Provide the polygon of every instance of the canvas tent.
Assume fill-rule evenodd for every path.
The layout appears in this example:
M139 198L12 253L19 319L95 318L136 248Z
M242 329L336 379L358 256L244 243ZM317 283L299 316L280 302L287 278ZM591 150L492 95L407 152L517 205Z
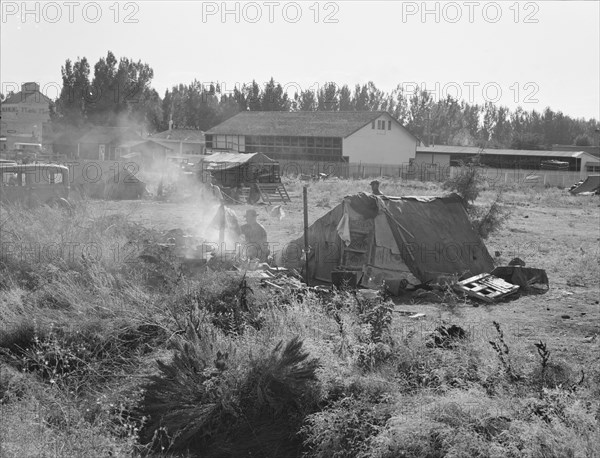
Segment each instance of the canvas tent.
M118 163L86 162L83 161L70 168L72 189L77 190L83 196L100 199L121 200L131 200L140 199L146 191L146 184L135 176L132 169ZM118 169L115 164L119 165Z
M493 270L493 261L481 239L471 226L462 199L456 195L445 197L385 197L361 193L346 197L343 202L318 220L309 228L308 236L311 249L309 255L309 273L312 280L331 282L331 273L336 270L357 271L363 286L378 286L384 281L389 285L406 280L413 284L431 281L441 281L445 277L475 275ZM304 242L302 237L285 247L282 254L282 265L300 270L304 268L302 253Z
M585 192L594 192L600 189L600 175L589 175L584 182L570 191L573 194L579 194Z

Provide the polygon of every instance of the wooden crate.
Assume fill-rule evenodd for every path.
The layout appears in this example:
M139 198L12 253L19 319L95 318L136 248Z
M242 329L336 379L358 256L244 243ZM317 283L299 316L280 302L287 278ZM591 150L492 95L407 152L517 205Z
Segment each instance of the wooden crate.
M489 302L494 302L500 299L516 292L519 290L519 286L511 284L500 278L484 273L459 282L455 285L455 289L463 292L470 296Z

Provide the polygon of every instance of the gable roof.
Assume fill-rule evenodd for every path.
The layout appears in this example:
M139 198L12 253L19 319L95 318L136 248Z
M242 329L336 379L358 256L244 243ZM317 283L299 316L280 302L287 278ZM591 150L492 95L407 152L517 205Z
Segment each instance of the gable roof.
M126 148L133 148L142 145L149 144L158 145L167 150L173 150L173 148L162 143L154 140L150 138L146 138L146 139L126 141L120 144L119 147Z
M400 127L404 128L397 120L384 111L307 111L289 112L267 111L245 111L237 114L206 132L207 135L223 134L236 135L293 136L316 137L336 137L346 138L383 115L387 115L390 119L395 121Z
M51 99L39 91L20 91L7 97L2 103L3 104L37 103L46 103L48 104L52 102Z
M200 130L190 129L173 129L150 135L154 139L160 139L162 140L173 141L195 143L205 143L204 132Z
M80 143L104 144L136 140L140 141L144 139L131 128L124 128L100 126L96 126L83 135L77 142Z

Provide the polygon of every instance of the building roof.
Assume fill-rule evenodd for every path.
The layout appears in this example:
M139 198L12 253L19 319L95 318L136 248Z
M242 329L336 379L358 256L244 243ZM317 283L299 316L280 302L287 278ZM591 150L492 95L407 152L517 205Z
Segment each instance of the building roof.
M204 132L200 130L190 129L172 129L157 133L150 136L154 139L159 139L165 141L172 141L192 143L205 143Z
M150 138L146 138L148 139L136 140L131 140L120 144L119 147L126 148L133 148L137 146L143 145L147 143L150 143L159 145L165 149L172 150L174 150L172 148L160 142L154 140Z
M142 137L130 128L124 128L100 126L96 126L83 135L78 141L78 143L106 144L111 143L135 140L142 141Z
M207 164L206 170L223 170L237 167L242 164L249 163L271 164L276 162L265 155L261 153L236 153L222 152L202 157L201 161Z
M206 134L273 136L335 137L345 138L367 125L382 115L386 115L397 123L400 127L405 128L386 112L382 111L306 111L290 112L268 111L245 111L237 114L206 132Z
M540 156L562 158L581 158L582 155L590 155L583 151L561 151L539 150L526 150L504 149L483 149L476 147L470 147L443 145L436 145L434 146L417 146L416 153L454 154L478 154L480 151L482 155L495 155L518 156L530 156L535 157Z
M584 151L597 157L600 157L600 146L584 146L570 145L552 144L552 150L563 151Z
M4 105L9 104L32 103L52 103L51 99L49 98L39 91L35 90L36 91L20 91L9 96L1 103Z

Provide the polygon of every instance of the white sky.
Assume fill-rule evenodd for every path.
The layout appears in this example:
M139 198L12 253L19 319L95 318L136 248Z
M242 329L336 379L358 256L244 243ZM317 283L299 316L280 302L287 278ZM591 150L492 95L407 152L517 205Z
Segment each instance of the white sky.
M240 11L222 17L223 2L97 2L78 1L74 7L67 2L29 2L26 7L33 12L24 16L21 1L2 1L0 80L4 94L11 85L37 80L52 99L61 83L60 68L67 58L87 57L92 65L110 49L118 58L128 57L147 62L154 70L153 86L161 95L174 84L187 83L194 79L220 82L227 88L255 79L262 84L272 76L283 85L305 89L331 80L341 85L373 81L381 90L390 90L398 84L425 83L425 88L456 95L459 87L463 99L481 103L501 95L499 102L513 109L519 104L528 110L549 106L573 117L600 118L600 2L485 2L377 2L371 1L297 2L227 2L227 8ZM440 13L421 16L424 7ZM338 23L329 23L324 20L328 14ZM124 18L128 15L138 23L127 23ZM252 24L259 9L263 16ZM101 16L96 23L91 22L99 11ZM296 23L292 22L299 11L302 15ZM269 17L270 8L274 12L272 23ZM70 7L73 11L72 23L69 17Z

